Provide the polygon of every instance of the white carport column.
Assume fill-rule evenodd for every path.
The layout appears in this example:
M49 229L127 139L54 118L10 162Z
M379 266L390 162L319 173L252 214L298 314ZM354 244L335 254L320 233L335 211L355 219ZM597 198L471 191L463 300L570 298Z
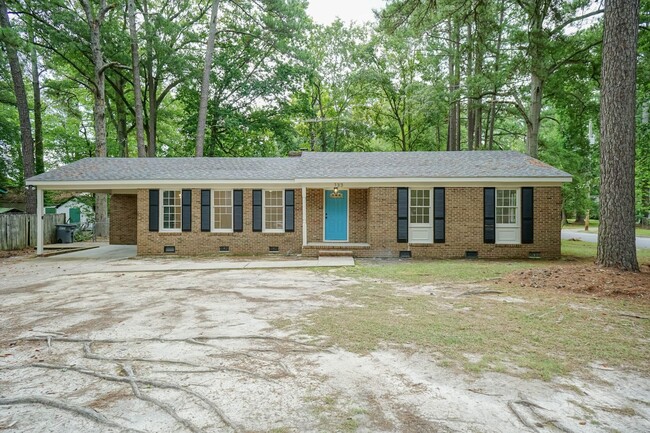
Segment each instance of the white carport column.
M44 197L44 192L42 188L37 188L37 207L36 211L37 237L37 255L43 255L43 246L44 240L43 225Z
M306 187L303 186L302 189L302 241L303 239L302 245L305 246L307 245L307 210L306 191Z

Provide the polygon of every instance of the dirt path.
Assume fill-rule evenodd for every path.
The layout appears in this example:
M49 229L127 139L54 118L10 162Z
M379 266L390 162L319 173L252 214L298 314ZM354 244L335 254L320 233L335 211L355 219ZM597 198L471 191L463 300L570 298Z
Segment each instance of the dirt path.
M650 379L612 370L592 369L589 378L569 378L548 382L526 380L495 372L474 377L440 366L435 355L408 348L408 352L389 347L363 356L329 346L324 338L278 329L279 324L342 301L326 292L356 284L354 280L306 270L238 270L221 272L109 273L32 278L24 284L0 279L0 430L64 432L74 431L305 432L359 431L364 432L607 432L612 431L641 432L650 431Z

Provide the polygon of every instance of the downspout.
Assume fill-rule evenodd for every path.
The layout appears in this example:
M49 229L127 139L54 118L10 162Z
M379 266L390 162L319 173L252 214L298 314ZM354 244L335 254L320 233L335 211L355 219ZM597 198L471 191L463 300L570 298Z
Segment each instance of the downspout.
M307 187L303 186L301 192L302 190L302 243L303 247L307 247L307 209L306 192L306 188Z

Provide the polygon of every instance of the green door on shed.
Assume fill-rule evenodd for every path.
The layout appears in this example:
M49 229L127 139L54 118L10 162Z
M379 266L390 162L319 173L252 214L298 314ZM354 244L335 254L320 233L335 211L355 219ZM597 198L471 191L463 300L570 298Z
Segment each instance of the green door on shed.
M69 223L73 224L77 224L80 223L80 208L76 207L73 207L69 209L69 215L70 215L69 219Z

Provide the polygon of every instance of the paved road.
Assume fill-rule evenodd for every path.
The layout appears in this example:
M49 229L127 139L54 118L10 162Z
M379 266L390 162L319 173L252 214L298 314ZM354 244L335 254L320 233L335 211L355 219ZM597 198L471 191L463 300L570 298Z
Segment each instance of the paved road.
M583 241L596 243L598 236L596 232L588 233L583 232L579 229L562 229L562 239L579 239ZM650 238L644 237L637 237L636 242L637 248L650 249Z

